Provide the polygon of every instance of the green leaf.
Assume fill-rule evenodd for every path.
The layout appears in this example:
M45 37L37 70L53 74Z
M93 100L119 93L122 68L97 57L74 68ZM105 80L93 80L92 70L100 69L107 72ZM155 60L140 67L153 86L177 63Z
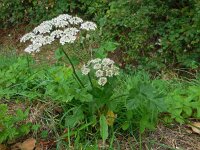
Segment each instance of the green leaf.
M41 137L44 139L48 137L48 132L49 131L45 130L41 132Z
M119 44L116 42L106 41L108 42L105 42L102 46L105 50L106 51L111 52L109 51L114 51L117 47Z
M103 142L104 144L105 142L108 137L108 127L106 119L107 118L103 115L101 115L100 118L100 134L102 138Z
M15 120L17 121L21 121L27 118L29 110L28 108L24 113L21 109L18 109L16 112L16 116Z
M41 127L40 126L39 124L34 124L36 125L32 125L31 129L34 131L39 131L37 130Z
M76 93L75 98L81 101L82 102L91 102L93 100L93 96L89 93L88 94L87 89L80 89L82 90L78 89L77 88L75 95Z
M31 128L29 127L31 127L31 123L29 123L21 125L19 129L20 133L20 135L25 135L29 133Z
M129 109L126 113L127 119L130 120L133 118L133 112L130 110Z
M99 58L102 58L107 57L108 52L113 52L115 49L116 51L116 49L119 44L120 43L115 42L107 41L103 43L102 43L100 47L96 49L94 49L95 53L95 56Z
M130 123L126 121L126 123L125 121L122 125L122 128L124 131L128 129L130 125Z
M142 133L146 130L144 129L148 129L153 130L155 127L155 122L154 121L150 121L152 120L148 117L152 117L147 114L144 114L141 119L140 122L140 132Z
M186 113L187 117L191 117L192 113L192 108L187 106L185 106L184 108L183 106L183 111Z
M82 109L79 107L75 107L73 110L73 114L71 115L67 115L65 118L65 125L66 127L70 127L71 128L76 126L78 122L82 120L83 118L84 120L84 115Z

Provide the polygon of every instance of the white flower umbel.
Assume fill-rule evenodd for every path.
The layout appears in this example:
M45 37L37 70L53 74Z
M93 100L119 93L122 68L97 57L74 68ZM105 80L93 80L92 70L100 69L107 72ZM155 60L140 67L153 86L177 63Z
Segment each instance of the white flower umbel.
M101 70L97 70L95 74L97 78L98 77L102 77L104 74L105 73Z
M35 34L31 32L26 34L20 39L20 42L25 42L33 38L35 35Z
M33 31L36 35L38 33L41 34L50 33L50 31L51 31L53 26L51 21L45 21L43 22L38 26L33 29Z
M96 24L92 22L87 21L83 23L82 23L80 28L85 30L89 30L87 31L91 30L95 30L97 28Z
M109 77L113 77L117 75L119 75L119 68L114 65L114 61L108 58L100 59L101 58L97 58L92 60L91 60L87 62L87 65L83 65L82 69L81 70L83 75L87 75L91 72L92 73L94 73L95 77L99 78L98 79L98 84L102 86L104 86L107 82Z
M65 35L60 38L60 42L63 46L64 45L67 43L74 43L75 39L76 41L76 36L71 35L69 34L70 35Z
M50 36L54 38L61 38L63 36L64 32L65 31L59 30L53 30L55 31L51 32Z
M114 75L113 70L111 68L110 70L106 70L106 76L111 77Z
M101 64L99 63L95 63L97 64L94 64L93 68L96 70L101 69Z
M45 45L50 44L54 41L57 40L59 40L60 44L63 45L67 43L74 43L76 40L78 36L78 33L82 30L87 30L87 31L91 30L95 30L97 27L95 23L86 21L85 23L81 18L72 16L67 14L62 14L50 20L42 22L41 24L34 28L32 32L25 34L20 40L20 42L32 41L32 44L28 46L25 50L25 52L31 53L34 52L39 52L41 47Z
M81 18L77 17L71 17L73 18L69 19L69 23L73 25L74 23L76 25L82 23L83 21Z
M88 74L90 71L91 70L84 65L81 70L82 74L84 75L88 75Z
M98 80L98 84L102 86L104 86L107 82L107 78L105 77L100 77Z

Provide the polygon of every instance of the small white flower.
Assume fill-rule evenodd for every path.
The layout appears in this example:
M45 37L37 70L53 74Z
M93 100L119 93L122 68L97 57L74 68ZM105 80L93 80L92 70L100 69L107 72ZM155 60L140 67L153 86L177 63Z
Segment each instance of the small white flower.
M39 25L40 26L35 27L33 31L35 34L40 33L38 34L50 33L50 32L52 29L52 22L50 21L45 21L43 22Z
M106 65L103 65L103 70L105 71L110 69L110 67Z
M34 52L39 52L40 50L41 45L39 44L32 44L28 46L25 50L25 52L31 53Z
M49 36L37 35L31 39L33 45L34 44L38 44L42 46L44 45L51 44L55 39L51 36Z
M33 32L32 32L25 34L20 40L20 42L26 42L26 41L31 39L36 36L35 35Z
M77 17L71 17L73 18L69 19L70 24L75 24L76 25L82 23L83 21L81 18Z
M97 78L98 77L102 77L104 73L102 70L97 70L95 74Z
M72 18L73 17L67 14L62 14L60 15L59 16L52 19L51 21L54 26L58 28L62 28L68 26L69 24L68 20Z
M61 30L53 30L55 31L51 32L50 36L52 36L54 38L58 38L62 37L63 33L63 31Z
M92 22L87 21L83 23L82 23L80 28L88 31L91 30L95 30L97 28L96 24Z
M102 64L105 65L110 65L114 64L114 61L108 58L104 58L102 61Z
M60 19L58 20L68 20L72 18L72 16L67 14L62 14L57 17L58 18Z
M88 75L88 74L90 71L91 70L84 65L81 69L82 74L84 75Z
M61 20L60 18L54 18L56 19L52 19L52 24L57 28L63 28L69 25L69 22L65 20Z
M99 63L95 63L97 64L94 64L93 68L96 70L101 69L101 64Z
M76 35L78 35L76 34L80 31L76 28L74 26L73 28L69 28L65 29L63 33L65 34Z
M102 86L104 86L107 82L107 78L105 77L100 77L98 81L98 84Z
M116 75L114 76L119 75L119 68L115 66L113 68L113 74Z
M106 70L106 76L111 77L113 76L113 71L111 70Z
M45 40L44 45L49 44L50 44L55 40L54 37L50 36L45 36L44 38Z
M64 45L67 43L74 43L75 39L76 41L76 36L71 35L69 34L70 35L65 35L60 38L60 42L63 46Z

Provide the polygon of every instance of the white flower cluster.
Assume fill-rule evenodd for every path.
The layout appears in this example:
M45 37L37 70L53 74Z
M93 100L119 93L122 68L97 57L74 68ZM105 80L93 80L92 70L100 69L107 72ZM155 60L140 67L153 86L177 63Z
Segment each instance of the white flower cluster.
M28 46L25 50L25 52L31 53L32 52L39 52L41 47L45 45L50 44L57 39L59 39L59 42L63 45L67 43L74 43L74 42L77 38L78 33L82 30L86 30L87 31L91 30L95 30L97 27L95 23L87 21L84 22L81 18L72 16L67 14L61 14L59 16L47 21L42 22L39 26L35 27L32 32L25 34L20 40L20 42L32 41L32 44Z
M87 31L91 30L95 30L97 28L96 24L92 22L87 21L83 23L82 23L80 28L82 29L89 30Z
M90 73L88 72L94 71L95 76L98 78L98 84L102 86L104 86L107 82L108 80L107 79L108 77L112 77L118 75L119 75L119 68L114 65L114 61L108 58L100 59L101 58L98 58L88 61L88 63L84 65L83 66L81 69L82 74L84 75L88 75Z

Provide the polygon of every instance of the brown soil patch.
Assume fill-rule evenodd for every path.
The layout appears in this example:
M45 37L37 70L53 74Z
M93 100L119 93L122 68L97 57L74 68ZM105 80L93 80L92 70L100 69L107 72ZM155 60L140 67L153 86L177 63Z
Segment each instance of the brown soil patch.
M144 150L200 150L200 136L197 134L190 132L189 131L188 127L184 125L174 125L171 127L167 127L161 124L157 126L156 130L151 132L147 132L146 134L142 135L142 139L140 143L139 138L135 138L123 135L117 136L117 141L114 142L114 145L115 149L119 149L128 150L136 149L137 150L141 149Z

